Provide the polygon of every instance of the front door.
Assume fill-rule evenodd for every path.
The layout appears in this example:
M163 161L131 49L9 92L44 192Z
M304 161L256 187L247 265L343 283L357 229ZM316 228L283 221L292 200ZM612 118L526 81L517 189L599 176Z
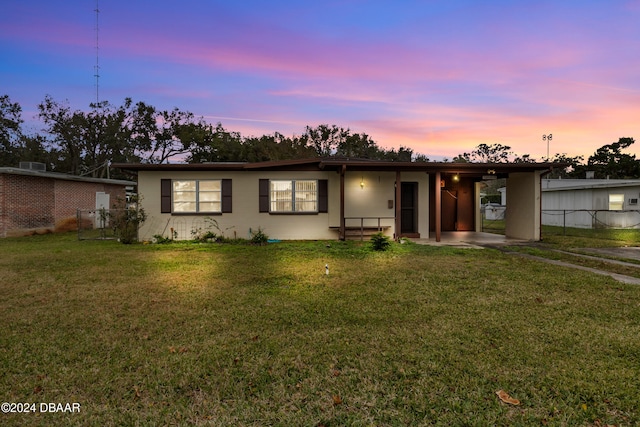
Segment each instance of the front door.
M401 235L412 236L418 235L418 228L417 224L418 220L418 182L401 182Z
M442 189L441 192L441 231L455 231L459 228L457 226L458 208L458 195L456 190Z

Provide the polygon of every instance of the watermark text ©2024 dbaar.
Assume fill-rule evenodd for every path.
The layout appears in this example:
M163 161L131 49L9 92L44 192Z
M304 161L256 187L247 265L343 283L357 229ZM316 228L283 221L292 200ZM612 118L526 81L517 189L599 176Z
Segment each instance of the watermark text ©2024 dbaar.
M81 404L76 402L70 403L65 403L43 402L38 403L20 402L4 402L0 405L2 413L79 413L81 409Z

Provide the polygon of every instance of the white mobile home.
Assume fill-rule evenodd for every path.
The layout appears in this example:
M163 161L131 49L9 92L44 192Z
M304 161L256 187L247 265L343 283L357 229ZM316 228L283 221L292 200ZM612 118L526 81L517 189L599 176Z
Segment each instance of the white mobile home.
M640 228L640 180L604 179L542 179L542 224L547 225L583 228L597 228L601 227L622 228Z

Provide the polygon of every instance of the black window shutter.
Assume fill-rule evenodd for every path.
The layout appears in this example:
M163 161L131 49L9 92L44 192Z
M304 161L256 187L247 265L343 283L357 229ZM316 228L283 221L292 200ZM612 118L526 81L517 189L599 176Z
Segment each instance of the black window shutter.
M324 179L320 179L322 180L318 180L318 213L328 213L328 180Z
M221 209L222 213L232 213L232 179L222 179L222 205Z
M161 213L171 213L171 179L161 179Z
M269 212L269 179L259 179L259 212Z

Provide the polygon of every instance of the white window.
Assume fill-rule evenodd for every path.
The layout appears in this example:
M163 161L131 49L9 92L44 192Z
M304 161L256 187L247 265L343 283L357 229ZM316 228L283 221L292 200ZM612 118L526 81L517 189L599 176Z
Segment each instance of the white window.
M172 183L172 190L173 212L180 213L203 213L207 212L214 213L220 213L222 209L222 189L221 180L174 180Z
M624 198L624 194L610 194L609 197L609 210L623 210Z
M315 180L271 180L269 188L270 212L318 212L318 182Z

